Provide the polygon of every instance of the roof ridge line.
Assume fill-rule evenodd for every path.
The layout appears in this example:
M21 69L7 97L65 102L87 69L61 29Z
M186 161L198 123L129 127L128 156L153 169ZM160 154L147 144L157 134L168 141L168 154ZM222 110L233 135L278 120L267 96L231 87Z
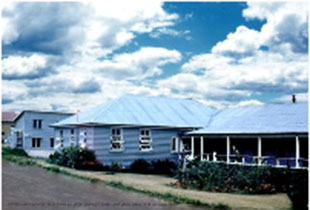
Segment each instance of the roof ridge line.
M91 121L94 122L99 118L103 116L105 114L114 106L119 103L122 98L123 97L120 98L113 103L105 110L101 113L95 118Z
M214 110L206 125L204 126L207 127L211 124L211 123L216 115L217 115L223 110L219 110L215 109Z

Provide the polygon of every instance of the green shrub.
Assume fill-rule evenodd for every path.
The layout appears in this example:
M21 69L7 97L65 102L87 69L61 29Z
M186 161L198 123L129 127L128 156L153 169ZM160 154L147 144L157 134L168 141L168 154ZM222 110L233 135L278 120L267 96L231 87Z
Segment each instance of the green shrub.
M157 174L163 174L172 175L176 169L176 164L174 162L170 161L167 159L163 160L161 160L153 161L151 162L152 168L152 173Z
M306 209L308 201L308 170L304 170L302 169L298 170L283 168L266 167L234 165L228 165L224 163L218 163L191 161L186 167L185 171L178 170L175 177L178 178L180 185L184 187L189 187L206 191L225 192L232 192L254 194L267 194L279 192L287 193L291 200L292 200L294 209Z
M122 164L117 163L119 162L113 161L111 166L110 167L110 171L117 172L118 172L122 171L123 167Z
M130 166L130 170L131 172L147 174L159 174L172 175L176 169L176 165L174 162L170 161L167 159L163 160L151 161L151 163L143 159L136 159Z
M130 166L130 170L131 172L140 173L147 174L145 173L150 173L151 169L151 164L145 160L143 159L138 159L134 161Z
M54 152L56 153L50 155L48 161L48 162L63 166L77 169L88 170L101 170L103 169L103 165L97 161L95 156L94 151L87 148L82 148L75 146L76 147L71 147L65 148L60 152Z
M12 155L24 157L29 157L27 153L22 149L16 149L18 148L11 149L7 147L2 147L2 154L5 155Z

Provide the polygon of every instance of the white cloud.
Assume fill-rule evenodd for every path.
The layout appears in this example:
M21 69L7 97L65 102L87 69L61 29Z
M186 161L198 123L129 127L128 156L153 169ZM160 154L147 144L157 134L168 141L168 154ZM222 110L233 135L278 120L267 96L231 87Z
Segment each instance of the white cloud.
M40 9L33 10L34 6L17 3L20 7L17 11L15 7L7 9L4 16L6 22L3 38L4 47L25 39L31 46L30 52L23 48L14 50L27 51L26 56L14 55L3 59L3 77L14 77L19 80L3 80L3 98L9 103L3 105L7 110L30 109L56 109L66 111L84 110L110 99L118 97L125 93L170 96L182 98L192 98L208 105L220 108L261 103L247 97L272 91L286 96L275 100L284 101L293 93L297 94L297 101L304 100L308 84L307 64L308 58L304 51L307 47L304 41L308 36L305 26L307 26L306 13L303 4L269 3L249 3L243 14L248 19L256 18L267 21L260 30L254 30L240 25L235 31L229 34L226 39L216 44L210 52L192 56L189 61L183 64L179 73L156 81L150 81L153 76L162 74L164 65L181 62L182 58L180 51L158 47L142 47L134 52L110 54L130 43L141 33L148 33L152 35L189 36L190 31L178 31L171 28L179 17L175 14L170 14L164 11L160 2L150 2L142 1L138 3L114 1L108 4L101 2L76 3L72 9L65 4L53 7L56 13L49 9L49 4L41 4ZM59 57L66 61L57 61L51 74L40 77L49 64L50 55L32 54L31 50L43 52L46 48L54 51L56 45L61 52ZM33 41L45 34L50 34L47 40ZM33 76L32 81L22 77ZM261 46L267 46L267 50L260 50Z
M71 86L78 87L78 85L71 83L67 80L63 80L66 75L55 75L55 77L41 79L40 82L32 81L32 85L26 85L27 82L23 80L17 81L8 81L4 80L3 85L3 99L11 102L3 105L3 109L8 110L23 110L27 109L42 110L52 110L76 112L78 110L83 111L105 102L108 100L120 97L125 93L128 94L141 94L157 96L160 95L168 95L167 89L163 88L156 88L140 85L136 85L131 82L123 80L115 80L103 77L99 77L95 79L101 86L101 91L95 92L78 94L70 90ZM92 81L88 82L92 84Z
M164 28L175 24L175 20L179 18L177 14L169 14L162 9L162 2L158 1L147 2L145 1L125 2L116 0L108 3L97 1L87 2L86 4L92 14L88 22L88 26L86 30L87 42L80 47L89 46L102 49L100 56L104 56L125 45L132 41L137 33L149 33L156 29ZM98 56L98 50L96 50L94 54Z
M212 53L216 54L229 55L235 56L238 55L250 55L254 53L259 47L260 46L259 33L258 31L250 29L244 26L239 26L234 33L229 33L227 36L226 40L217 43L212 49Z
M284 53L290 50L296 52L300 52L307 53L308 25L308 2L248 2L248 8L243 11L243 16L249 19L253 19L257 18L261 20L266 20L266 22L261 29L259 37L260 35L261 44L269 47L273 51L280 51Z
M247 2L248 8L244 9L242 12L243 16L248 19L253 19L257 18L261 20L263 20L270 16L270 14L275 14L277 11L282 9L285 2Z
M181 70L184 72L203 72L210 69L217 68L218 68L219 66L224 67L222 66L230 63L233 62L233 59L229 57L225 57L220 55L212 54L199 54L201 55L196 55L190 58L190 61L182 65Z
M169 31L169 27L174 25L178 18L177 14L166 12L162 7L163 2L155 1L148 2L144 1L128 2L121 1L105 2L85 1L87 2L18 2L5 6L2 14L5 24L3 36L4 49L10 49L13 45L15 55L8 54L3 60L3 68L4 84L3 96L6 102L5 107L11 110L18 109L53 109L57 107L61 110L70 110L72 106L81 109L95 105L94 101L101 103L109 99L121 96L125 93L158 95L167 94L168 90L164 88L155 88L148 85L137 85L135 80L140 83L145 79L162 73L161 67L167 64L179 62L182 57L178 51L157 47L143 47L133 52L110 55L116 50L130 43L141 33L150 33L158 29L164 28ZM34 51L42 53L33 54Z
M174 95L183 94L187 96L190 96L197 100L227 100L234 101L239 100L242 98L250 95L250 92L246 90L233 90L225 87L220 84L222 78L213 78L215 77L210 78L211 75L206 74L201 76L191 73L180 73L169 78L158 81L157 84L158 87L163 87L171 89L171 92L178 92Z
M103 74L107 77L121 79L141 79L149 77L156 75L160 75L163 71L159 68L166 64L179 62L181 59L181 55L178 51L174 50L170 50L163 48L148 47L144 47L133 53L125 53L116 55L110 60L103 60L105 61L95 63L94 65L90 67Z
M248 2L248 8L243 10L243 16L249 20L254 19L265 20L266 22L259 31L242 26L238 26L235 32L228 34L225 40L217 43L212 49L212 53L228 56L239 56L237 55L247 56L251 55L261 47L268 47L269 51L274 52L278 52L285 54L293 52L298 53L307 53L308 46L307 42L308 38L308 4L305 2Z
M46 66L46 57L42 55L36 54L32 55L28 57L20 56L11 56L2 60L2 72L4 77L13 77L34 76L38 76L43 73L41 72Z
M18 2L4 6L3 11L4 28L3 33L4 44L9 45L13 43L20 43L19 47L23 50L27 50L29 46L31 51L35 48L41 51L48 50L54 53L75 53L88 54L91 56L102 57L129 43L135 38L136 34L143 33L149 33L156 29L165 28L174 25L176 20L179 18L177 14L168 14L162 7L163 2L157 1L148 2L144 1L126 2L117 0L108 3L100 1L72 2Z
M10 18L5 16L2 14L1 22L2 34L2 40L4 44L8 44L16 40L18 40L17 39L19 35L17 31L17 30L13 24L10 24ZM14 7L14 6L13 2L12 2L4 1L6 2L2 2L2 8L0 9L5 8L6 10L6 12L11 13ZM3 14L3 11L2 12Z
M167 35L171 36L178 37L184 36L185 38L185 39L189 40L193 38L189 35L191 33L190 30L178 31L177 30L165 27L161 28L160 28L149 34L153 38L159 38L163 35Z
M204 54L195 56L187 63L182 66L182 70L193 72L200 70L202 73L201 79L212 88L226 90L230 90L230 94L234 94L233 90L245 90L254 93L269 91L284 92L297 90L298 91L307 89L307 83L308 79L307 74L307 56L296 55L292 54L291 56L283 56L282 54L259 51L252 56L233 62L229 59L218 57L211 54Z
M12 102L16 100L16 99L23 100L25 96L26 96L28 91L28 87L22 83L18 82L19 81L14 81L2 80L2 99L5 103L5 101Z
M107 59L101 61L96 59L91 61L87 60L83 60L79 62L75 61L69 64L58 65L55 73L40 78L12 80L13 81L4 80L3 97L7 103L3 106L9 110L18 109L31 109L50 110L56 107L63 111L75 111L71 108L83 110L97 104L93 103L102 103L110 99L122 96L124 93L154 95L169 95L170 91L164 87L155 87L148 83L142 84L136 84L136 81L141 81L145 78L162 73L160 67L166 64L171 63L179 62L181 58L181 54L175 50L170 50L163 48L145 47L133 53L125 53L116 55L109 60ZM15 88L8 88L11 86Z
M244 100L246 101L242 101L237 104L236 104L230 107L233 108L248 106L261 106L265 104L257 100Z
M185 94L194 93L196 98L200 100L206 99L208 104L212 104L217 107L228 106L238 106L246 104L259 104L259 101L247 100L247 97L268 92L273 92L279 94L284 94L299 93L307 91L308 87L308 59L307 52L303 52L303 49L307 49L307 42L303 42L303 38L309 37L304 31L306 23L307 7L302 3L284 3L250 2L248 8L244 10L243 15L249 19L258 18L262 20L266 19L266 23L258 31L242 26L238 26L235 32L228 34L226 39L216 44L212 49L211 53L207 53L198 55L193 55L188 62L184 63L181 68L182 72L170 78L158 82L158 84L167 86L180 94ZM267 50L259 49L263 46L268 46ZM239 99L240 104L236 103Z

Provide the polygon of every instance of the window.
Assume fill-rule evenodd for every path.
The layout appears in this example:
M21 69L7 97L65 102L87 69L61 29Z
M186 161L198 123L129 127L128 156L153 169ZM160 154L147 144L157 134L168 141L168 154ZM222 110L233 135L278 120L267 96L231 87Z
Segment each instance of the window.
M75 129L70 129L70 135L71 133L70 138L70 145L73 146L75 145L74 130Z
M33 128L38 129L42 129L42 120L36 119L34 119L33 122Z
M32 138L32 147L35 148L40 148L41 138Z
M79 145L80 147L85 148L87 145L87 134L86 130L82 130L81 132L80 130L79 139ZM75 142L71 143L74 144L74 143ZM73 140L74 142L74 139Z
M61 130L59 131L60 143L60 147L63 148L64 144L64 139L63 130Z
M124 144L122 133L122 129L120 128L111 128L110 145L110 151L123 151L124 149L123 143Z
M15 146L19 147L22 147L23 139L23 132L21 131L17 131L16 134L17 141L17 145Z
M145 152L152 151L152 147L151 142L152 144L151 131L148 129L140 129L139 147L139 150Z
M84 130L80 132L80 142L86 142L87 140L87 134L86 130Z
M54 138L50 138L50 147L53 148L54 146Z
M174 153L178 152L178 138L176 137L172 137L171 142L171 152Z

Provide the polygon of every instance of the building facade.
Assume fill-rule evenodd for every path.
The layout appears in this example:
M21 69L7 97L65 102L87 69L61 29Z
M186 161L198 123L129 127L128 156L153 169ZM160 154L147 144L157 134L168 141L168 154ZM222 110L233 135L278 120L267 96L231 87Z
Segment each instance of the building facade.
M295 168L308 167L308 103L292 103L290 104L273 104L261 106L252 106L229 109L218 111L210 122L205 128L194 131L188 132L182 137L190 149L186 151L191 159L199 159L209 161L222 161L231 164L262 165L271 165L279 167L291 167Z
M248 106L231 109L217 110L206 106L193 100L167 98L163 97L149 97L128 95L105 103L89 110L74 115L65 113L51 112L24 111L15 118L16 125L12 133L11 147L23 148L28 154L33 156L48 157L53 151L57 151L67 147L74 146L87 147L95 151L96 158L105 165L110 165L114 162L129 167L136 159L143 159L147 161L168 160L181 164L194 159L205 161L222 162L229 164L260 165L271 165L279 167L285 167L300 168L308 166L308 103L275 104L259 106Z
M23 149L31 156L44 157L48 157L54 150L55 139L54 138L54 129L49 125L55 123L71 116L72 114L56 112L27 111L23 111L14 119L15 127L11 133L11 137L10 148L19 148Z
M130 95L111 101L87 111L71 117L52 125L55 129L56 145L56 149L75 145L86 146L94 151L99 161L106 165L111 165L114 161L127 167L133 162L138 159L144 159L148 161L164 160L167 159L178 163L179 145L181 145L181 136L184 132L203 127L205 122L210 120L214 110L195 101L160 97L152 97L132 96Z
M56 149L77 145L93 149L99 161L106 165L111 165L114 161L127 167L135 160L142 159L149 161L168 159L177 163L183 163L189 160L197 159L204 161L224 162L228 164L271 165L279 167L288 167L299 168L308 166L308 103L294 104L280 104L242 107L233 109L215 110L192 100L175 99L159 97L125 96L119 99L113 100L87 111L61 121L52 125L55 129Z

